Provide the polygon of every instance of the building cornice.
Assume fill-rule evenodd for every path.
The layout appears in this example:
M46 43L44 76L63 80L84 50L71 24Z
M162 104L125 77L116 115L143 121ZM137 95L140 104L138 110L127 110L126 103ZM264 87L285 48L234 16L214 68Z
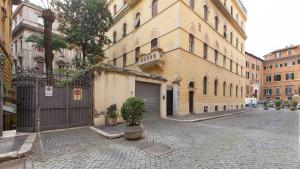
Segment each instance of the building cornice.
M299 54L297 55L296 55L285 57L273 59L268 60L264 60L264 62L262 63L267 64L271 62L284 61L282 60L294 59L299 57L300 59L300 54Z
M43 8L30 2L26 1L27 2L23 1L25 2L21 3L13 13L12 18L14 18L16 14L18 14L21 9L25 6L26 6L37 11L42 12Z
M220 11L225 15L228 20L233 26L240 34L246 41L247 37L247 36L245 32L240 26L234 19L232 16L229 12L227 8L218 0L211 0Z
M42 34L44 32L44 28L42 27L38 27L30 25L29 23L38 24L24 19L14 28L14 30L12 32L12 36L13 38L17 36L19 32L22 32L24 30L28 30L37 32ZM53 35L59 36L63 37L63 35L56 33L54 32L58 30L53 30ZM24 21L30 22L28 23L24 23Z
M245 52L247 56L249 56L262 61L266 61L264 60L263 59L252 54L248 52Z

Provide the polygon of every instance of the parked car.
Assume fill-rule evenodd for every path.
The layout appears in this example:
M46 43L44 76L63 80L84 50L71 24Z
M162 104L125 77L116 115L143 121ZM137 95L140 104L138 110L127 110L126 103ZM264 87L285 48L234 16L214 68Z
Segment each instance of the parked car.
M300 110L300 103L298 103L296 107L296 109Z

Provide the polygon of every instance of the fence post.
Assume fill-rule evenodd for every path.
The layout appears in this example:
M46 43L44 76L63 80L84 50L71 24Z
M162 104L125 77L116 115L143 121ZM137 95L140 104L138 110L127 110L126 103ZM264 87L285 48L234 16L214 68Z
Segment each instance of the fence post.
M36 111L35 119L37 119L37 121L35 121L35 127L37 123L37 129L38 131L36 132L40 133L40 114L39 99L39 87L38 78L36 75L35 79L36 77L35 88L35 92L36 90L35 95L35 111L36 109L35 113ZM34 126L34 130L35 132L35 128Z
M1 72L0 73L0 136L4 135L3 134L3 93L4 95L3 90L3 84Z
M69 73L67 69L67 81L66 79L67 83L67 109L66 107L67 115L67 130L69 127L69 98L70 94L69 93L69 84L68 79Z

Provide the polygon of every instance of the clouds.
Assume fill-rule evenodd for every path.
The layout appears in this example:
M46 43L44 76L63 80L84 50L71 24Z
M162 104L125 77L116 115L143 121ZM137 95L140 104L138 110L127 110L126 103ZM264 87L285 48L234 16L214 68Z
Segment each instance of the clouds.
M242 0L248 11L248 21L246 25L246 31L248 38L246 42L246 50L260 57L271 52L276 49L283 48L290 45L294 44L295 45L300 44L300 23L298 18L300 15L300 1L294 0Z

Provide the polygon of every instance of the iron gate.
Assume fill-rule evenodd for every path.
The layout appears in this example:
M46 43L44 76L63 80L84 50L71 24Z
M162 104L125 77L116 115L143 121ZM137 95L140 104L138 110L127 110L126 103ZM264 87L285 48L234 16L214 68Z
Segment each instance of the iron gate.
M3 85L1 71L0 74L0 136L2 136L3 128L3 109L2 111L3 107Z
M34 132L59 129L92 125L92 96L91 77L89 73L85 73L76 75L70 75L66 73L54 74L50 79L44 74L40 74L34 71L23 71L17 73L14 84L17 92L17 131L28 132Z

